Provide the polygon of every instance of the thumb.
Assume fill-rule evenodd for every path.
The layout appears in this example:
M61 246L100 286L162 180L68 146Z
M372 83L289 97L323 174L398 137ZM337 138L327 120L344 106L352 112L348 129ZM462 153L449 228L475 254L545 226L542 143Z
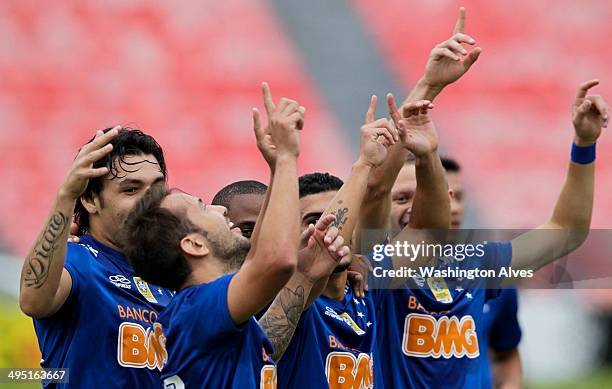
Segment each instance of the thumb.
M471 51L466 57L463 62L465 69L468 70L477 60L482 52L482 49L479 47L477 47Z
M583 101L583 102L578 108L577 110L580 115L581 113L581 116L586 113L589 112L592 106L592 102L589 100L587 99Z

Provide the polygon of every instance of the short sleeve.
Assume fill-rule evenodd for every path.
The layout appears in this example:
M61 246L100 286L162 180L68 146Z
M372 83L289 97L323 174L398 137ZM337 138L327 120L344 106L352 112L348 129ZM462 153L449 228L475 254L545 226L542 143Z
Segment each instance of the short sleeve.
M191 287L184 291L185 295L183 299L184 308L181 313L182 320L187 320L197 324L199 328L204 322L206 327L198 331L201 340L205 342L213 341L217 338L241 332L249 321L239 325L234 322L229 312L227 291L234 274L228 274L212 282Z
M522 332L519 324L517 315L518 311L518 293L516 288L509 288L503 290L498 298L489 302L490 305L494 305L493 311L496 313L492 320L489 343L494 350L501 352L509 351L515 348L519 345L522 336Z
M488 242L485 246L485 254L480 263L481 269L492 270L497 274L500 275L500 269L505 268L510 266L512 258L512 247L510 242ZM497 297L500 292L502 277L496 276L498 277L486 278L486 285L482 286L487 289L486 298L488 300Z
M86 285L87 281L90 276L91 260L90 256L92 255L87 248L79 244L70 242L67 244L66 257L64 267L68 272L70 274L72 283L70 292L64 306L74 305L78 300L82 294L81 289L82 289L81 285Z

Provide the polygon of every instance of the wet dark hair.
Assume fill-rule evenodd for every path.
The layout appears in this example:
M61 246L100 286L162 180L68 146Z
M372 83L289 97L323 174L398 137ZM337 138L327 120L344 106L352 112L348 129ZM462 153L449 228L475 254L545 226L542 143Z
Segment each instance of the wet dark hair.
M216 194L212 200L212 205L220 205L229 209L231 202L236 195L253 194L258 194L265 195L268 186L258 181L252 180L244 180L231 183L223 188Z
M344 184L341 179L328 173L314 172L316 173L310 173L299 177L299 197L301 198L308 195L321 193L331 191L338 191Z
M129 164L125 162L125 157L130 156L146 154L150 154L154 156L158 163L165 180L167 180L167 174L166 165L162 148L152 136L145 134L139 130L127 127L119 129L119 134L110 142L113 146L113 150L103 158L94 163L93 168L107 167L110 172L106 176L90 179L88 184L82 196L90 199L95 194L100 194L104 187L104 181L110 176L111 179L117 178L120 165L124 170L129 171ZM76 204L74 214L74 219L78 226L78 235L86 234L89 229L89 214L79 199ZM102 131L107 132L113 128L107 128ZM95 138L91 138L87 143L90 143Z
M457 173L461 171L461 167L459 163L453 158L448 156L441 156L440 158L442 165L446 172L451 173ZM413 154L409 152L406 159L406 164L416 164L416 158Z
M441 162L444 169L449 173L458 173L461 171L461 167L457 161L451 157L446 156L442 156L441 158Z
M173 290L178 290L184 284L191 272L191 268L181 250L180 243L183 238L190 233L199 230L188 221L186 215L176 215L168 209L161 207L161 203L170 193L165 184L159 183L150 187L128 216L121 235L123 252L132 266L136 274L152 284Z

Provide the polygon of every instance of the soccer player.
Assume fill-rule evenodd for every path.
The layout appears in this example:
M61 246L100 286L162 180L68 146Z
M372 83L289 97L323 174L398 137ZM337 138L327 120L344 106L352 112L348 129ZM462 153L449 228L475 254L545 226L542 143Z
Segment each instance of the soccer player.
M267 186L259 181L249 180L238 181L228 185L223 188L213 197L212 204L223 206L228 210L228 217L235 225L241 229L242 235L250 239L259 213L262 207L266 196Z
M94 388L152 387L158 385L161 362L150 342L152 324L157 320L159 312L173 296L169 290L148 284L137 276L122 253L120 228L131 208L151 185L165 181L166 167L162 149L152 137L137 130L117 127L96 133L95 138L81 148L57 194L49 215L23 265L20 287L20 306L24 313L33 318L42 356L41 366L45 368L68 368L69 384L44 385L48 387L63 387L68 386ZM67 243L69 224L74 211L81 231L80 244Z
M482 378L477 358L481 351L476 337L482 321L484 303L496 294L494 290L485 290L483 285L462 286L449 280L435 277L426 279L414 279L408 287L384 293L377 303L379 320L378 337L384 379L386 387L480 387ZM588 90L599 83L596 79L580 85L574 102L573 119L575 134L567 177L551 218L537 229L527 232L507 243L487 243L481 264L493 269L512 267L516 270L536 270L554 260L575 250L586 238L590 224L593 198L595 143L608 121L608 106L600 96L587 96ZM426 67L424 78L418 83L408 100L427 97L432 98L467 71L480 52L476 49L469 53L459 46L461 42L475 43L471 38L463 34L465 15L461 8L455 36L434 49ZM368 189L374 194L388 193L404 160L392 159L372 175L379 180ZM385 196L369 203L369 216L378 215L374 225L385 224L380 215L388 215L389 198ZM437 224L426 218L419 220L420 228L437 228ZM437 182L437 193L443 195L444 180ZM420 162L417 154L417 192L421 182L418 170ZM458 264L455 258L445 258L446 262ZM413 209L410 221L416 216ZM463 266L474 266L473 261ZM415 195L415 208L419 196ZM382 170L391 167L396 170Z
M369 293L358 297L347 282L349 263L339 265L331 276L320 285L321 295L315 299L313 305L303 313L293 338L279 364L279 387L329 387L366 388L380 385L378 354L375 343L376 326L374 301ZM364 125L361 129L360 155L346 183L329 174L315 173L300 177L300 209L302 217L302 228L311 223L330 214L336 217L336 226L346 241L350 241L358 221L358 217L371 171L382 163L387 157L387 149L400 140L400 132L386 119L374 120L375 97L373 95ZM407 136L416 138L409 142L413 146L422 146L422 139L417 140L419 135L415 133ZM428 102L418 102L419 109L427 106Z
M299 150L299 130L303 126L304 108L295 102L284 98L275 106L267 87L264 83L264 94L269 126L263 131L276 148L266 155L274 158L269 194L263 206L250 242L228 221L225 207L206 205L198 198L179 192L167 192L163 186L155 186L143 199L129 217L126 227L126 252L136 271L145 279L179 291L160 317L155 330L160 348L167 351L167 359L162 371L164 387L276 388L276 369L272 358L273 346L252 316L271 301L290 279L296 269L299 237L297 166ZM259 113L254 111L255 127L259 132Z
M521 388L522 374L520 357L518 349L522 332L517 318L518 304L518 294L516 288L508 287L500 290L499 297L490 300L484 304L482 324L478 322L478 341L482 353L479 358L481 362L482 386L489 387L495 382L495 387L514 388ZM391 192L390 222L392 229L401 229L409 221L412 204L417 185L415 176L414 157L410 156L400 171ZM461 167L457 161L448 157L442 157L441 161L445 170L451 196L451 228L461 228L462 224L465 204L464 189L461 173Z
M338 266L330 277L324 280L311 291L312 306L303 313L292 340L279 363L279 387L331 387L344 381L347 387L369 387L373 384L374 342L375 338L374 309L371 298L356 298L347 283L348 262ZM374 125L364 125L361 130L361 143L359 160L353 165L351 174L346 183L328 174L317 173L300 177L300 209L302 228L330 214L336 217L335 225L346 243L351 240L358 210L361 205L369 173L373 167L381 163L386 156L386 147L395 142L391 127L386 119L382 119Z

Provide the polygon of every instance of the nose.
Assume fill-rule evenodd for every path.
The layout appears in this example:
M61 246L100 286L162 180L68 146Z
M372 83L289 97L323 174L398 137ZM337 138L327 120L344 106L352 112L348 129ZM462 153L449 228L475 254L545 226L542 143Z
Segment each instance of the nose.
M210 205L211 208L212 206L213 211L214 211L221 214L223 217L227 218L228 212L226 207L218 205Z

